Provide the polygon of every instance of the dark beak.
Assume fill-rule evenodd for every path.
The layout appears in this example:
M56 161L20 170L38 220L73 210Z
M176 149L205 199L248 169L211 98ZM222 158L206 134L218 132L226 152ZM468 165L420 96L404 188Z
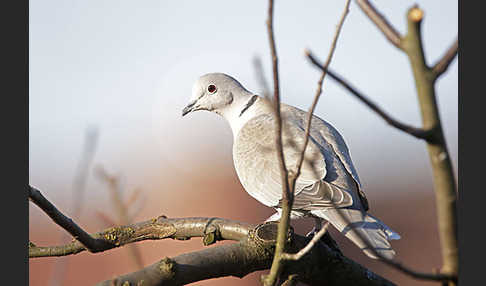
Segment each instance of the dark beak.
M196 101L194 101L190 103L182 110L182 116L184 116L189 113L192 112L196 103Z

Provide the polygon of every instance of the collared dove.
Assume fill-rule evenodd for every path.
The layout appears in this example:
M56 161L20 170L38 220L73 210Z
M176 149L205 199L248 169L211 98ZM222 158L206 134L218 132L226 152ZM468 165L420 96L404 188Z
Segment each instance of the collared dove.
M309 140L300 175L296 181L291 218L314 217L319 222L323 219L329 221L332 225L353 242L369 256L376 259L376 255L368 247L363 239L382 256L391 259L395 254L388 240L401 237L377 218L368 213L368 203L344 140L335 128L325 121L314 115L312 120ZM225 118L231 127L233 135L233 155L234 165L241 184L250 195L265 205L278 210L267 221L278 221L281 213L280 207L282 191L280 167L276 151L275 128L275 116L271 106L266 100L246 90L237 80L223 73L210 73L200 77L193 86L191 101L182 111L183 116L193 111L204 110L215 112ZM282 103L280 107L282 120L282 140L285 162L288 170L294 170L304 144L307 112Z

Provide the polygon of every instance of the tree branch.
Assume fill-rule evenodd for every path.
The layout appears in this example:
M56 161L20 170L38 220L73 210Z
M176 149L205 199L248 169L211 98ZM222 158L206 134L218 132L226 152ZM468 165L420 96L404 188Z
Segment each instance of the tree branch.
M237 243L222 245L190 253L180 255L173 258L165 258L160 261L141 270L99 283L100 286L109 285L126 285L127 281L131 285L140 285L143 279L143 286L162 285L181 285L218 277L231 276L242 277L254 271L268 269L271 264L274 254L275 233L277 227L275 223L269 223L258 226L250 232L248 238ZM368 270L360 265L333 251L326 245L322 243L315 246L311 252L299 261L287 264L285 270L287 276L310 285L342 285L344 280L346 284L355 285L392 285L394 284ZM292 239L289 245L289 251L296 251L307 245L309 238L297 235L292 235Z
M264 285L274 285L279 277L283 266L282 257L286 255L285 250L285 245L287 237L287 233L290 223L290 215L293 203L293 198L296 182L300 174L305 155L305 151L308 144L312 119L313 113L316 107L322 92L322 86L326 73L324 70L318 82L318 87L313 102L307 115L307 122L305 134L304 145L295 169L289 174L285 164L281 139L282 133L282 121L280 113L280 101L278 89L278 79L277 58L273 33L273 1L269 0L269 4L268 19L267 24L273 62L274 84L275 89L274 100L278 124L277 129L277 147L282 178L283 193L281 202L282 212L279 227L279 236L277 239L277 247L271 269L269 274L263 279ZM326 63L327 67L330 63L335 50L337 41L345 19L349 11L350 0L347 0L333 39ZM312 248L312 244L311 246L306 248Z
M415 6L408 10L407 19L408 31L403 40L404 51L407 55L410 61L415 81L424 129L435 129L437 142L427 142L427 147L433 172L436 198L439 233L443 263L441 273L457 276L458 270L457 217L457 208L456 206L457 194L456 184L452 168L452 164L447 149L437 105L435 91L435 77L433 71L426 65L422 41L421 28L421 24L423 17L423 11L419 8Z
M383 33L388 40L397 48L402 49L401 44L401 35L371 3L367 0L356 0L357 4L359 5L361 9L368 17Z
M377 114L389 124L394 127L419 139L423 139L429 141L434 141L433 130L425 130L421 128L417 128L403 123L393 118L389 115L383 110L355 88L349 83L340 76L334 72L327 68L321 64L319 62L312 53L311 51L306 50L306 55L313 65L314 65L320 69L327 72L330 77L337 82L354 95L367 106Z
M135 242L146 240L156 240L169 238L181 240L185 240L195 237L203 237L203 241L206 246L214 243L219 240L240 240L246 237L252 225L219 218L179 218L169 219L163 216L142 222L133 224L109 228L103 231L91 235L87 233L56 209L37 189L30 187L29 192L29 197L59 225L66 230L78 240L61 246L43 247L33 245L29 245L29 258L39 257L64 256L78 253L87 250L91 252L101 252ZM89 245L93 248L89 248L85 245ZM79 238L81 236L83 240Z
M373 103L340 77L331 71L327 69L329 76L345 87L349 91L356 96L369 107L384 119L391 125L398 129L403 131L420 139L424 139L428 142L428 146L434 146L437 144L442 144L444 141L441 129L436 125L427 130L412 127L399 122L389 116L376 105ZM457 274L451 273L433 274L417 272L395 261L387 259L376 252L374 252L383 262L415 278L420 279L439 281L450 281L457 284ZM417 21L417 19L421 20L422 13L411 10L419 8L412 8L409 12L409 21ZM318 67L322 70L325 69L310 52L306 52L308 57L314 65ZM421 70L427 70L423 54L423 51L417 51L422 54L416 55L417 61L422 63ZM406 53L410 47L406 36L403 43ZM424 73L421 80L427 79L434 80ZM366 243L368 244L366 240L362 239ZM419 45L421 46L421 41Z
M309 141L310 133L312 118L313 114L321 95L324 79L327 73L326 69L323 69L317 85L317 89L311 106L307 114L304 145L297 164L295 173L292 177L293 182L292 185L294 185L300 174L304 159L305 151ZM346 17L349 12L350 0L346 0L344 10L342 14L336 29L326 61L324 67L326 68L330 65L336 46L338 39Z
M282 256L283 259L290 260L298 260L300 259L312 249L316 243L318 243L327 231L330 222L326 222L323 228L322 228L314 235L309 243L295 254L284 253Z
M55 223L59 225L71 234L75 238L88 250L93 253L98 252L110 247L110 243L104 240L91 237L89 234L82 229L69 218L64 215L52 204L42 195L40 191L36 189L29 185L28 194L29 199L42 209Z
M214 247L200 251L181 255L172 259L166 258L153 265L136 272L122 276L110 281L105 281L100 285L126 285L126 280L133 285L139 285L143 279L143 285L179 285L216 277L221 277L230 275L242 277L251 272L258 270L268 269L274 256L276 237L278 226L274 223L267 223L256 226L224 219L214 218L190 218L168 219L164 215L150 220L130 225L111 228L93 235L90 239L101 242L106 247L97 249L101 251L148 239L161 239L168 238L186 240L192 237L203 237L204 244L208 245L224 239L239 241L238 243ZM283 273L288 277L292 275L297 276L299 281L310 284L340 285L344 281L349 281L354 285L393 285L393 284L332 249L326 243L317 243L299 261L287 263ZM47 247L39 247L29 241L29 257L36 257L59 256L73 254L86 250L85 246L76 240L71 243L63 246ZM56 209L53 215L55 207L42 196L39 191L31 187L30 198L39 204L44 211L48 213L55 222L66 228L72 228L74 223L67 218ZM297 252L309 244L310 239L290 232L288 248L289 253ZM68 223L60 222L56 217L64 217Z
M430 132L431 138L426 134L427 147L432 166L434 178L437 207L437 214L443 261L443 266L440 275L419 275L408 269L401 269L402 271L415 277L421 276L426 279L434 279L448 281L453 285L457 284L458 262L457 229L456 186L451 163L442 129L435 96L435 81L448 67L457 52L456 43L452 46L439 62L431 69L427 66L422 43L421 28L424 12L416 6L410 8L407 14L407 22L408 28L407 33L403 38L394 30L371 4L365 0L357 0L361 8L394 45L406 53L411 64L416 86L422 117L423 126L422 131L399 123L396 127L405 132L411 131L414 136L423 137L422 132ZM366 99L355 90L347 85L348 90L362 100ZM368 101L367 105L376 111L377 106ZM398 268L405 268L399 265L394 265ZM390 123L386 118L382 112L382 116ZM341 84L345 83L341 80Z
M446 52L443 56L432 68L432 72L434 76L436 79L442 75L448 68L456 56L458 52L458 40L456 39L449 49Z
M282 198L281 203L282 209L280 221L278 227L278 233L273 260L269 274L262 277L263 284L267 286L275 284L282 270L281 254L285 252L285 248L287 243L288 233L290 222L290 215L293 202L293 187L289 183L288 171L286 167L282 143L282 121L280 107L279 78L278 67L278 60L274 36L273 25L273 0L269 0L268 13L268 17L266 22L267 26L268 37L272 58L273 77L274 93L273 104L276 122L275 134L277 155L280 168L282 191Z
M245 238L252 227L252 225L219 218L176 218L170 219L163 216L158 216L160 217L137 223L128 225L109 228L100 232L93 234L93 237L106 242L106 247L98 251L104 251L126 245L132 243L145 240L158 240L170 238L180 240L187 240L194 237L203 237L203 241L205 245L209 245L221 240L231 240L238 241ZM81 243L74 241L66 245L47 247L29 247L29 258L37 257L64 256L78 253L87 250Z

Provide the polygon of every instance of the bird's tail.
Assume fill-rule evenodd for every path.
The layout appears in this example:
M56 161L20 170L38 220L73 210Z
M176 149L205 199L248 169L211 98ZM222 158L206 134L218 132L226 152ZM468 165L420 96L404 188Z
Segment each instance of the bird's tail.
M336 228L361 249L371 258L378 259L375 252L386 258L391 259L395 256L395 252L388 241L392 239L400 239L400 235L391 229L378 219L364 211L353 209L340 208L340 209L315 210L311 211L312 214L328 221ZM363 241L364 240L368 241L369 246ZM374 252L369 247L370 245Z

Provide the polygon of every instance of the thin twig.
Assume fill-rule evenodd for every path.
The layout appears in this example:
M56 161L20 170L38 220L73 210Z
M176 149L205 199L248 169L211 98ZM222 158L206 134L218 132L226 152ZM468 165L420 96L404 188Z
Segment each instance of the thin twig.
M457 282L457 276L453 275L444 274L436 273L428 273L415 271L399 262L388 258L379 253L361 233L355 230L354 234L356 234L359 238L366 246L367 249L369 250L382 262L414 278L423 280L440 281L450 281ZM346 225L349 225L350 223L347 217L345 216L339 211L340 209L336 207L341 220L347 222Z
M282 256L283 259L290 260L298 260L310 251L314 246L325 234L326 233L329 226L329 222L326 222L324 226L316 233L308 244L303 248L296 253L295 254L285 253Z
M290 274L287 279L280 284L280 286L293 286L297 285L298 281L298 275L294 274Z
M304 158L305 152L309 139L311 125L313 113L317 104L322 91L322 86L326 73L324 70L318 82L318 88L312 104L308 113L304 145L295 170L291 170L290 181L289 180L289 175L286 169L283 153L281 146L281 127L280 104L278 91L275 91L275 104L278 104L276 108L278 124L277 130L278 134L277 145L279 155L281 174L285 171L285 175L281 175L286 178L286 182L281 181L284 187L281 203L282 209L282 217L279 226L279 234L281 234L282 244L285 244L285 242L289 221L290 214L293 202L293 195L296 182L300 173ZM264 285L274 285L280 273L282 265L280 256L285 254L284 249L284 245L281 246L281 253L277 243L277 249L275 253L275 258L270 273L264 280ZM270 39L270 43L274 69L274 83L278 85L277 57L274 43L272 22L273 16L273 1L270 1L269 10L269 20L267 21ZM336 29L335 35L331 44L331 48L328 56L326 64L329 65L333 56L338 38L346 16L349 11L350 0L346 1L344 10ZM287 198L285 195L287 192Z
M329 76L337 82L354 95L367 106L377 114L389 124L394 127L419 139L423 139L428 141L433 140L433 132L430 130L425 130L421 128L417 128L400 122L389 115L379 107L340 76L335 73L328 68L325 68L315 57L310 51L306 51L306 55L311 62L313 64L320 69L326 71Z
M103 250L110 247L110 243L101 239L97 239L92 237L69 218L63 214L51 203L42 195L40 191L33 187L29 185L28 191L28 195L29 199L33 202L39 207L57 224L67 231L76 239L87 249L91 252L95 253Z
M305 151L309 141L312 119L313 114L322 93L322 90L324 79L327 73L326 70L323 70L318 82L318 86L311 106L307 114L307 122L305 131L303 148L300 154L299 160L298 160L295 173L291 178L291 185L294 186L296 181L299 177L305 156ZM336 48L336 45L346 17L349 12L350 0L347 0L342 14L338 23L331 45L325 65L327 68L330 64ZM314 245L326 232L329 223L327 222L325 226L316 234L309 244L296 254L283 253L283 259L292 260L297 260L310 250Z
M442 75L448 68L456 56L458 52L458 41L457 38L451 46L437 63L432 67L432 71L436 79Z
M303 163L305 156L305 151L309 141L312 120L313 114L321 95L324 79L327 73L326 69L323 69L317 85L317 89L311 106L307 114L307 122L305 131L303 148L300 155L299 159L297 163L296 170L292 179L294 182L291 184L294 185L300 174ZM346 17L349 12L350 0L345 1L345 7L338 24L331 45L324 67L328 67L330 65L342 27L344 23Z
M388 40L397 48L402 49L401 44L401 38L402 38L400 34L386 19L368 0L356 0L357 4L359 5L361 9L369 18L383 33Z
M284 253L287 241L288 230L290 223L290 215L293 202L293 195L292 188L289 184L288 175L288 171L286 167L282 142L282 121L280 107L279 78L278 67L278 59L274 37L273 24L273 0L269 0L267 24L267 29L272 58L273 79L274 91L273 101L275 118L276 122L275 135L277 155L279 163L281 177L282 193L282 198L281 202L282 208L281 217L279 223L274 256L269 274L262 279L265 286L275 285L282 270L281 254Z
M277 125L275 130L276 136L276 144L281 174L283 197L284 200L291 200L292 196L288 184L288 174L283 153L282 136L282 121L280 107L280 97L278 65L278 59L275 42L273 28L273 0L269 0L268 16L267 25L269 39L272 58L273 78L274 92L273 101L274 109L276 120Z

